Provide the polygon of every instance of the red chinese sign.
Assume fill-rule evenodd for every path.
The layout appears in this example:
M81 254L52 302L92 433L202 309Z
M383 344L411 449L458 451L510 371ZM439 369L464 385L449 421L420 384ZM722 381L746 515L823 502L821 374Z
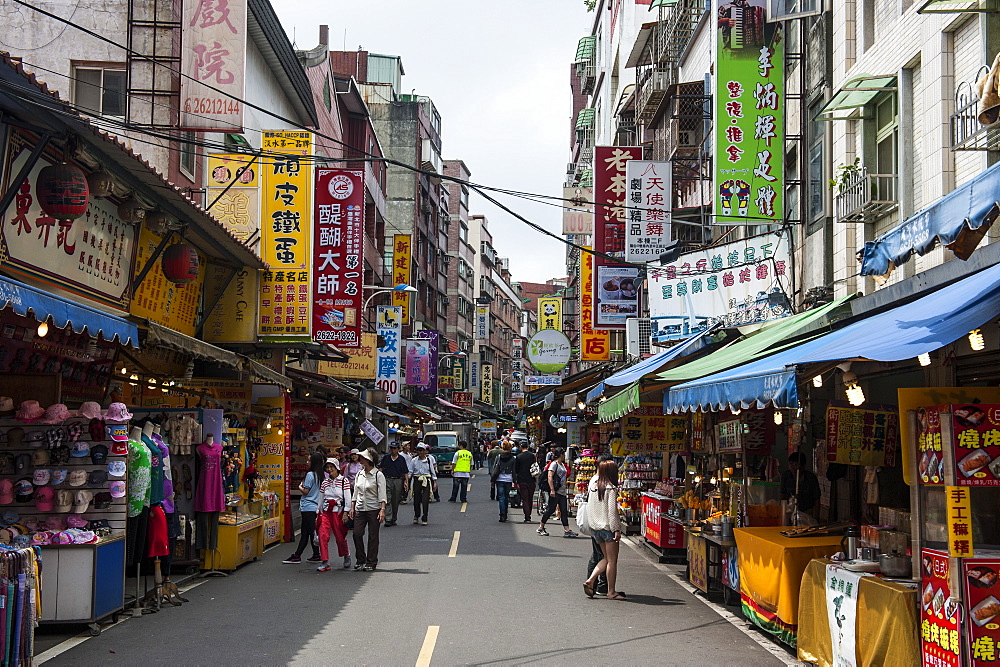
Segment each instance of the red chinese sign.
M247 0L184 0L182 37L183 41L181 69L184 76L181 80L181 126L186 129L199 131L242 130L245 84L247 25Z
M626 168L628 160L642 160L642 147L599 146L595 147L594 170L595 209L594 228L594 247L597 252L624 257L626 236L627 187ZM614 262L601 258L595 258L594 265L596 279L590 291L594 300L592 326L605 330L624 329L624 317L636 313L632 309L621 311L621 304L613 304L611 309L602 309L602 302L614 300L613 294L621 294L621 278L603 277L602 267L616 266ZM628 281L628 287L625 296L629 299L636 297L632 281ZM623 314L620 318L603 318L599 315L605 311ZM601 289L606 283L608 290ZM629 269L623 266L619 269Z
M1000 486L1000 405L992 404L951 405L952 422L954 443L954 458L956 466L955 484L959 486Z
M943 484L943 439L939 414L939 410L944 410L943 406L917 409L918 435L918 476L921 484L938 485Z
M363 272L364 222L364 189L362 172L339 169L316 169L315 211L313 247L313 303L312 338L316 341L324 341L347 347L360 346Z
M973 666L993 664L1000 658L1000 587L997 582L1000 577L1000 560L995 559L963 559L962 564L965 606L968 610L967 637L969 644L969 663Z
M949 580L950 562L947 554L932 549L921 549L921 564L920 631L922 663L925 667L956 667L960 664L961 644L959 629L959 605L952 597Z

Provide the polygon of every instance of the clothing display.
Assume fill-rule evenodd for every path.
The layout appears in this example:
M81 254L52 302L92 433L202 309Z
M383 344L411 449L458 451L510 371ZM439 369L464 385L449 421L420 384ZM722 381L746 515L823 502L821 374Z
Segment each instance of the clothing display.
M128 517L138 516L144 508L148 508L150 504L151 484L151 460L150 450L140 442L130 439L128 443L128 467L129 471L128 490Z
M226 509L222 470L222 446L214 442L206 442L196 447L197 460L198 464L194 502L194 511L199 512L220 512Z
M193 443L199 439L201 427L197 420L188 415L175 415L168 418L162 425L162 430L165 438L172 448L171 453L178 455L190 455Z

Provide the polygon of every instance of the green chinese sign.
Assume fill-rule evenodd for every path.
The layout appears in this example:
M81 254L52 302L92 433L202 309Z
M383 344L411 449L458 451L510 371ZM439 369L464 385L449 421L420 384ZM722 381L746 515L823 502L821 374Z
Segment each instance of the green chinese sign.
M718 52L716 73L714 214L716 224L768 224L782 219L784 117L783 53L784 37L781 23L767 23L766 18L766 0L718 0Z

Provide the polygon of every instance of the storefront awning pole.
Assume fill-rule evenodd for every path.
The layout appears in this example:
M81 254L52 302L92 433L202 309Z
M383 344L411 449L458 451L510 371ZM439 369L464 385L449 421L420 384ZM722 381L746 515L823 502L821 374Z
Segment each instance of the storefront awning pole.
M240 267L230 267L229 272L224 279L217 293L202 311L201 319L196 330L196 337L201 338L208 319L224 296L229 286L240 271Z
M5 212L16 196L22 184L28 176L36 164L42 153L47 146L53 135L50 133L42 133L28 159L15 177L11 180L8 188L0 199L0 212ZM10 123L10 119L5 117L3 122Z
M136 277L132 290L132 296L135 297L140 286L168 244L173 238L175 232L171 231L165 235Z

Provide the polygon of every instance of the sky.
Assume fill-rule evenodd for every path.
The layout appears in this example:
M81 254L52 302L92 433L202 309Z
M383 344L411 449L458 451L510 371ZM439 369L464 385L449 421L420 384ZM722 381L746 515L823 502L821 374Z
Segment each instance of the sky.
M572 104L569 73L579 39L589 33L593 14L586 11L583 0L423 0L362 0L271 0L284 27L298 50L316 47L321 23L330 26L331 50L363 50L401 56L405 72L401 92L430 96L442 117L442 158L463 160L471 171L473 183L560 197L569 155L569 133ZM539 282L565 275L565 245L532 229L473 193L469 212L487 215L498 255L509 258L513 281ZM562 209L500 194L497 199L521 215L559 235Z

